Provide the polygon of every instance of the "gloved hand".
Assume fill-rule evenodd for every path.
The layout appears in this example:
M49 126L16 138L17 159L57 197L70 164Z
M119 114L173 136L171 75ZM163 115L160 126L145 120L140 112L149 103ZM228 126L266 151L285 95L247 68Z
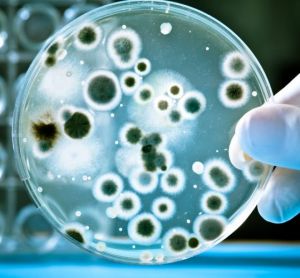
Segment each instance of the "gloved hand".
M274 171L271 176L266 189L258 205L258 211L265 220L275 223L281 223L289 220L295 216L300 212L300 74L294 79L287 86L274 96L273 100L261 106L250 111L243 116L238 123L229 150L229 156L234 165L236 161L235 151L240 148L247 154L254 159L271 165L278 166Z

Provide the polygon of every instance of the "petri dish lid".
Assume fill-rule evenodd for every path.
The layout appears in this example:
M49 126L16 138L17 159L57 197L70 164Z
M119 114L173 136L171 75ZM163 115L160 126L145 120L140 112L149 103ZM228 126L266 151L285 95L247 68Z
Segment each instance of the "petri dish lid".
M155 264L168 263L188 258L205 251L223 240L241 225L254 208L270 174L271 168L252 159L241 151L238 155L239 166L233 165L228 158L228 149L236 123L245 112L264 103L272 94L268 81L260 65L248 47L227 27L204 13L184 5L163 1L123 1L91 11L70 23L49 39L35 59L26 75L22 92L18 95L13 124L13 143L19 172L33 198L44 214L60 232L79 246L107 258L128 263ZM48 200L52 200L56 203L55 210Z

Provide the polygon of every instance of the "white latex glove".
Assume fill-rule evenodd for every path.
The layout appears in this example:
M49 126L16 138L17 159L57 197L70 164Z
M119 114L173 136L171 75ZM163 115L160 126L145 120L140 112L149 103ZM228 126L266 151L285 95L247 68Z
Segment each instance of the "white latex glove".
M265 220L275 223L281 223L289 220L295 216L300 212L300 74L294 79L287 86L274 96L273 101L263 105L248 112L241 118L236 127L235 134L229 149L229 155L232 162L235 166L236 160L236 151L240 148L247 154L254 159L271 165L278 166L272 174L265 191L258 205L258 211Z

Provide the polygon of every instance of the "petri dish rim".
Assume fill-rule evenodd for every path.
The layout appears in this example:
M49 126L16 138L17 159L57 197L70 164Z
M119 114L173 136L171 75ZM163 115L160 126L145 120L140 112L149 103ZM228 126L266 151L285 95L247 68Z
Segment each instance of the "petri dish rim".
M26 74L23 88L17 98L16 104L13 116L12 133L12 138L15 158L20 177L25 183L27 188L35 202L47 218L50 214L39 199L30 184L30 179L35 178L30 175L30 171L26 168L27 162L23 151L21 147L22 139L19 132L22 123L20 115L23 111L29 96L25 94L30 88L31 82L35 77L39 71L38 64L45 50L48 48L55 38L62 36L69 36L73 31L74 26L84 22L96 20L100 18L102 19L126 12L134 11L136 12L140 11L170 13L171 14L184 17L206 25L211 28L216 32L231 40L237 49L248 57L250 65L255 74L261 91L264 102L268 101L272 102L272 91L267 78L260 64L252 52L244 42L231 30L219 21L205 13L196 9L182 4L166 1L156 0L152 1L136 0L119 2L100 7L85 14L77 18L54 34L47 40L29 68ZM204 248L201 251L185 257L185 259L205 251L223 240L237 229L246 219L254 209L258 202L272 171L271 166L268 173L263 180L259 183L249 199L231 216L231 221L225 233L215 241L211 243L206 243ZM103 257L120 262L133 263L138 263L135 259L130 260L129 258L120 257L98 252L93 248L88 249L78 244L76 244L85 250L90 252L94 251ZM50 221L61 234L64 234L59 230L60 223L51 217ZM178 259L172 258L162 264L178 261Z

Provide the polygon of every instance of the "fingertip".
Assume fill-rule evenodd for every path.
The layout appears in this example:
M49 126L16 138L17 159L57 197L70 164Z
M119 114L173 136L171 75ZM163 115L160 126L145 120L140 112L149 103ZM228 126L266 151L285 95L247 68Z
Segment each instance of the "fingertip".
M290 220L296 216L300 211L300 188L298 183L300 175L299 171L290 170L283 168L276 168L272 174L265 190L259 203L257 207L260 214L265 220L269 222L278 224L286 222Z

